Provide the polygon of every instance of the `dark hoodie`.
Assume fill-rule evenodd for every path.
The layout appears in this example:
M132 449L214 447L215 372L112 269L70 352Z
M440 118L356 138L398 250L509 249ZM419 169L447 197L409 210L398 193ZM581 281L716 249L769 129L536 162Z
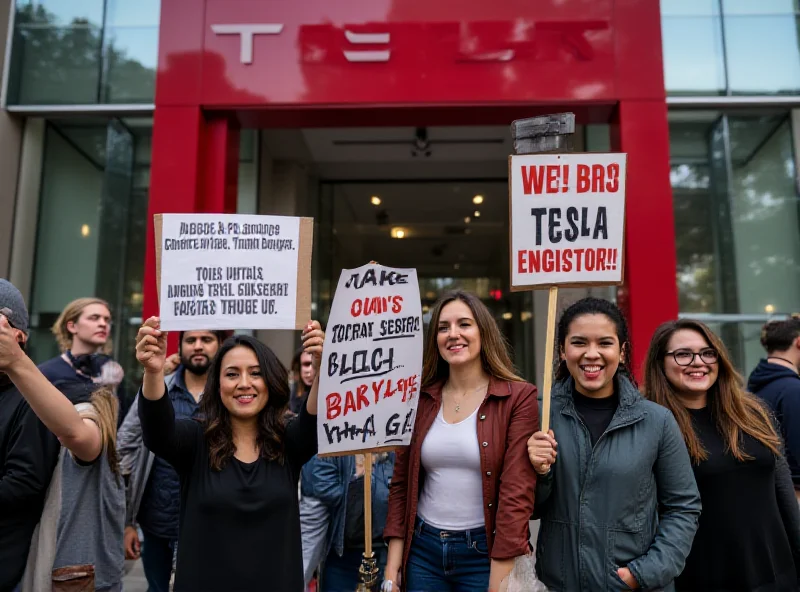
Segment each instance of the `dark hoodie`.
M748 390L763 399L770 407L774 413L781 427L781 433L786 449L786 458L790 468L795 489L800 489L800 377L796 371L781 365L770 363L763 358L750 375L748 382Z

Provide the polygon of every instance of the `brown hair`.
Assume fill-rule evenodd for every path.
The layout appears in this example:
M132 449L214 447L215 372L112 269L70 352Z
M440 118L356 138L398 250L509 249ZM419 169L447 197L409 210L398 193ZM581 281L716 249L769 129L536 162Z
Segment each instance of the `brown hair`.
M768 321L763 327L761 332L760 341L768 354L775 352L783 352L789 349L800 335L800 315L795 313L786 319Z
M776 456L780 455L781 443L772 423L770 415L758 400L744 389L743 380L732 364L729 354L720 338L701 322L688 319L681 319L662 324L654 333L645 361L643 390L645 397L669 409L677 420L693 462L697 463L708 458L708 453L703 446L692 425L690 414L677 396L665 373L664 364L669 340L678 330L691 330L701 335L718 354L718 377L708 393L708 402L718 430L725 441L726 447L738 461L753 459L742 450L741 433L748 434L770 449Z
M522 382L522 378L518 376L510 357L508 345L489 310L477 296L463 291L452 291L441 296L433 306L423 355L422 388L427 387L441 380L446 380L449 375L449 365L440 355L437 342L438 326L441 311L448 303L458 300L466 304L470 309L476 321L481 341L481 360L484 371L492 377L505 381Z
M236 451L229 412L222 402L220 391L220 379L223 359L227 353L236 347L242 346L252 350L255 354L267 389L268 397L267 404L257 417L257 443L261 457L283 463L285 454L284 445L284 437L288 418L286 410L289 399L288 375L285 368L271 349L256 339L246 335L235 335L224 342L215 357L209 372L200 407L205 434L209 450L211 469L221 471Z
M91 305L97 304L105 306L110 312L111 308L105 300L93 297L88 297L84 298L80 298L69 303L63 310L52 327L51 330L57 341L61 352L69 350L72 346L73 336L69 331L67 327L68 323L73 322L77 322L85 309ZM100 353L111 354L112 341L109 339L100 351Z

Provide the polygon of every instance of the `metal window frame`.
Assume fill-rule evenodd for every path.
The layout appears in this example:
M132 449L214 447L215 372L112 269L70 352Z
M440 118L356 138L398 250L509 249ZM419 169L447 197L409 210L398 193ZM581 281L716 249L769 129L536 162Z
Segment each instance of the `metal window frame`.
M754 314L746 314L706 313L678 313L678 319L690 319L706 323L765 323L772 320L783 320L790 317L790 313L776 313L770 314L766 313Z
M16 7L16 0L11 0L9 3L8 27L6 32L5 51L3 63L2 82L2 86L0 89L0 108L6 109L7 105L7 97L8 83L15 27Z

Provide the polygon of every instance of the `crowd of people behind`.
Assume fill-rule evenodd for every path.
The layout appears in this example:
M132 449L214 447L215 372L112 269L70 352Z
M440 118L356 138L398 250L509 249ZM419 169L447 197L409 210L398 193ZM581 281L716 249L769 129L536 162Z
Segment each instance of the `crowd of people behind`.
M372 546L385 589L415 592L504 590L515 584L515 566L534 563L537 580L521 584L559 592L641 589L645 590L782 592L800 589L800 317L770 321L761 332L767 355L752 372L746 388L720 338L701 322L684 319L665 323L653 334L638 386L631 365L632 350L625 318L613 302L587 297L568 306L558 318L549 431L541 432L537 389L517 375L507 344L488 308L473 294L451 291L433 306L424 345L421 387L411 445L372 457ZM144 372L141 387L131 405L121 405L118 389L124 374L110 353L111 308L104 301L90 297L69 304L52 328L62 353L37 367L25 353L30 318L21 295L11 283L0 279L0 592L122 591L126 560L142 560L150 592L355 591L365 544L365 456L318 457L316 412L324 333L318 321L309 321L289 371L266 345L250 336L200 330L180 332L177 353L169 356L167 336L154 316L143 323L136 338L136 356ZM541 520L533 555L529 520Z

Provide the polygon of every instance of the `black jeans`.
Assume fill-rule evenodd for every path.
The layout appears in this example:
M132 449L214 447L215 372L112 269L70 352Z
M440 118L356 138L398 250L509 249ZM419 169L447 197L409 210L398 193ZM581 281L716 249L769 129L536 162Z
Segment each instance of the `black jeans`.
M148 584L148 592L169 592L169 585L173 563L173 557L176 541L171 539L165 539L144 531L144 539L142 547L142 560L144 571Z

